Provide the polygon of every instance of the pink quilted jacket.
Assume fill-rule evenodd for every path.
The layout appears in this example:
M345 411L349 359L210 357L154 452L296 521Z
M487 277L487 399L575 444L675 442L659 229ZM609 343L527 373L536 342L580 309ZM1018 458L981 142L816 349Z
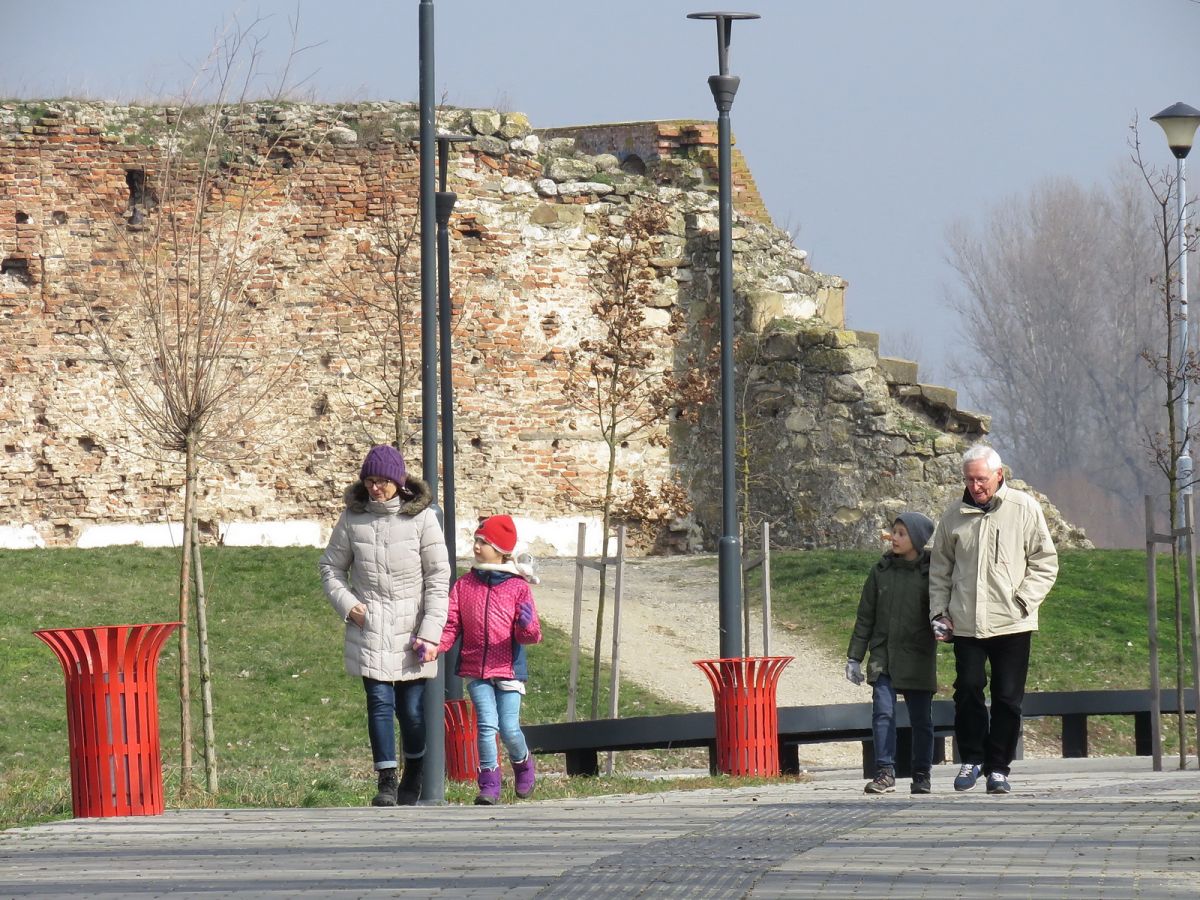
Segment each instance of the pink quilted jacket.
M528 675L523 645L539 643L543 637L529 585L523 578L514 575L501 581L494 572L479 572L473 569L454 583L449 594L449 613L438 651L447 652L461 633L463 639L456 674L466 678L513 678L526 681ZM528 608L528 621L521 625L517 621L523 607Z

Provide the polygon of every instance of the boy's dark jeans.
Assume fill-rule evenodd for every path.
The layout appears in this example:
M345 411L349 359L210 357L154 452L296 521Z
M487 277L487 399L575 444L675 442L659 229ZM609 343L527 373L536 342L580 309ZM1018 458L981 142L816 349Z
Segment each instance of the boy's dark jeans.
M873 686L872 720L875 763L877 770L886 767L894 769L897 743L895 712L897 693L888 675L880 675ZM930 773L932 767L934 748L934 731L932 721L931 706L933 693L929 691L902 690L902 694L908 711L912 732L912 772Z
M983 639L954 636L956 675L954 695L955 711L955 733L961 762L979 764L986 775L994 772L1009 776L1011 763L1015 756L1021 732L1021 710L1028 670L1032 631ZM989 676L985 666L991 666L991 715L984 699Z

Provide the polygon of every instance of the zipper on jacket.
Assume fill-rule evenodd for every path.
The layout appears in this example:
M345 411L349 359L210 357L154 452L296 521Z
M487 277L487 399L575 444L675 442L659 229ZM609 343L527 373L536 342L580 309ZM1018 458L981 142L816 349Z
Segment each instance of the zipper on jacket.
M480 674L479 678L483 678L487 669L487 664L486 662L490 646L489 637L489 612L493 586L488 582L485 598L485 604L483 618L483 652L481 657Z

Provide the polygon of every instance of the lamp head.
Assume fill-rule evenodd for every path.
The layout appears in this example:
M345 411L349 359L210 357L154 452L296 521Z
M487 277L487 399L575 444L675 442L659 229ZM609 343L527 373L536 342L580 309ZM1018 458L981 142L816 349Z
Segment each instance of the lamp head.
M1196 130L1200 125L1200 111L1184 103L1179 102L1163 110L1150 118L1164 130L1170 149L1177 159L1183 159L1187 157L1191 149Z
M714 20L717 26L719 73L722 77L728 75L728 50L731 36L732 22L736 20L749 20L761 18L760 14L752 13L719 11L715 12L700 12L688 14L688 19L703 20Z
M454 144L470 142L474 140L473 136L447 133L437 133L436 138L439 172L440 190L444 192L446 190L448 162L451 148Z

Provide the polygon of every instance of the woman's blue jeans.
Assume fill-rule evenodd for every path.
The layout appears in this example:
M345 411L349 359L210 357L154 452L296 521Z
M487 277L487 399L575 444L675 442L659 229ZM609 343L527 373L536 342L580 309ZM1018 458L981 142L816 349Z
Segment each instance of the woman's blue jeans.
M522 695L519 691L501 691L489 680L474 679L468 683L467 689L475 709L477 721L480 768L491 769L498 767L496 736L498 731L511 760L516 762L525 760L528 755L527 745L519 721Z
M895 712L897 693L888 675L880 675L873 686L872 718L875 762L877 769L888 767L894 770L897 744ZM932 691L906 690L902 692L908 712L912 735L912 772L930 773L932 767L934 746L934 731L932 721Z
M394 721L399 719L404 758L423 757L425 750L425 731L423 698L426 679L391 682L362 677L367 699L368 729L375 769L379 770L398 767Z

